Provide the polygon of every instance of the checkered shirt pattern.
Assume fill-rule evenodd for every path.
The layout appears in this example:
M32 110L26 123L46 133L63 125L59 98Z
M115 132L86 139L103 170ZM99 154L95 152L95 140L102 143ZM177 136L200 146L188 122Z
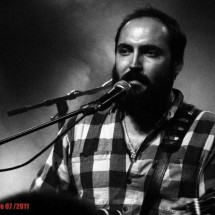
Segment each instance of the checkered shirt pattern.
M123 214L134 215L139 214L144 197L144 187L147 174L153 162L158 147L161 142L161 132L156 135L145 148L143 147L139 153L134 163L131 162L130 155L125 142L124 133L122 123L122 114L117 110L114 112L101 112L85 117L59 141L55 143L44 167L39 173L32 185L32 190L37 191L54 190L52 191L68 192L94 205L99 209L103 208L113 210L120 210ZM214 148L215 138L215 115L209 112L201 111L194 121L184 138L181 147L177 152L173 153L163 179L160 190L160 197L154 206L153 210L158 214L172 214L169 204L180 197L194 197L203 195L208 189L215 186L215 152ZM167 119L173 117L178 108L179 104L183 101L179 95L170 109L167 115ZM74 117L64 126L67 127L75 121Z

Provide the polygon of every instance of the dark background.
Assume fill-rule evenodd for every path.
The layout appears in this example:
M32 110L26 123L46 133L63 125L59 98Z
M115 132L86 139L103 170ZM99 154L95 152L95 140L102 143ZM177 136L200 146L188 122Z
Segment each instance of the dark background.
M30 111L19 115L8 117L7 112L12 109L42 102L43 100L53 98L67 94L72 90L86 90L99 86L111 78L111 72L114 60L114 39L116 30L122 19L126 14L141 6L150 5L162 10L176 18L181 24L188 36L188 44L185 56L185 65L174 86L180 89L185 95L185 100L196 105L200 108L215 112L215 71L215 26L215 4L213 0L116 0L7 0L0 0L0 7L0 134L2 139L33 126L48 121L57 111L55 106L45 107ZM49 143L57 135L58 129L57 124L50 127L6 144L0 147L0 169L20 164L29 159ZM8 172L0 173L0 198L28 189L37 172L48 156L49 150L32 163L20 169ZM89 101L95 97L84 96L68 102L71 111L77 109L80 105Z

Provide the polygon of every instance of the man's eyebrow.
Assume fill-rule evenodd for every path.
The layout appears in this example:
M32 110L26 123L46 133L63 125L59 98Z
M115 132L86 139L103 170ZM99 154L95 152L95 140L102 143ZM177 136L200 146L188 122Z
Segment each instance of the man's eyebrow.
M131 47L131 45L124 43L119 43L121 44L117 44L117 48L126 47L127 48Z
M147 44L140 47L144 48L149 49L162 50L162 48L156 45L151 44Z
M142 49L148 49L146 50L150 49L153 49L162 51L162 48L156 45L152 44L144 44L139 47ZM132 46L126 43L121 43L117 45L117 48L125 47L128 48L132 48Z

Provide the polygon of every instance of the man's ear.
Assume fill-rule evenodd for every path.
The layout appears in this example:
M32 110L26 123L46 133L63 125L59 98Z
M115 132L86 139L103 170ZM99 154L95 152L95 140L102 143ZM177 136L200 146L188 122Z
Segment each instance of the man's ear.
M176 79L176 78L180 72L180 70L176 70L178 71L174 71L174 79Z
M174 74L174 78L175 80L177 76L180 72L182 68L182 64L177 64L179 63L174 62L173 67Z

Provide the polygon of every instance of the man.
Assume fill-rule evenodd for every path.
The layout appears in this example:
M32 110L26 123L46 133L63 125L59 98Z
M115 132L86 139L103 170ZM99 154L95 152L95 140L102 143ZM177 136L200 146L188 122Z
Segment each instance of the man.
M124 19L118 30L115 41L115 65L113 71L113 83L123 79L131 85L132 91L109 109L86 117L65 135L62 140L56 143L46 163L45 167L33 184L33 190L52 190L71 193L102 210L107 214L112 210L120 214L188 214L186 208L193 199L203 195L206 191L215 186L214 150L215 116L211 113L197 110L194 106L185 104L181 92L173 88L174 81L183 65L183 57L186 44L186 37L177 22L172 18L160 11L152 8L147 8L136 11ZM68 122L64 129L73 123L75 119Z

